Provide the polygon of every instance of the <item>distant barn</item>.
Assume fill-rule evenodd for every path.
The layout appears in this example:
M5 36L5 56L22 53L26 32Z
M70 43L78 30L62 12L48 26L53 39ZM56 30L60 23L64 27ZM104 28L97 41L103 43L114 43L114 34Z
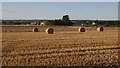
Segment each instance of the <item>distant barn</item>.
M44 22L41 22L40 26L46 26L46 21L42 21Z
M40 25L40 22L32 22L31 25Z

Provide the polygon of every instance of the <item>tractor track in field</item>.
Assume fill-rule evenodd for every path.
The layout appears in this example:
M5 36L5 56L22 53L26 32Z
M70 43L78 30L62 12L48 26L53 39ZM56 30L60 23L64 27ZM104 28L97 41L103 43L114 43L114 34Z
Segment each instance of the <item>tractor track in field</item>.
M6 56L12 57L25 56L31 56L38 55L43 57L44 54L45 56L48 55L56 55L56 57L61 55L59 54L63 55L65 54L68 55L75 54L75 56L78 52L79 54L79 55L83 56L88 54L89 55L95 55L97 51L104 51L102 52L109 50L107 51L111 50L115 51L113 50L120 50L120 47L111 47L113 48L108 47L110 48L100 48L96 49L98 48L95 48L91 49L93 48L89 49L81 49L75 48L77 49L73 48L65 49L57 50L59 49L54 49L48 50L50 49L46 50L40 50L29 52L13 53L7 54L5 54L7 55L3 54L4 58L5 56L8 57ZM107 54L108 54L108 53L107 52Z

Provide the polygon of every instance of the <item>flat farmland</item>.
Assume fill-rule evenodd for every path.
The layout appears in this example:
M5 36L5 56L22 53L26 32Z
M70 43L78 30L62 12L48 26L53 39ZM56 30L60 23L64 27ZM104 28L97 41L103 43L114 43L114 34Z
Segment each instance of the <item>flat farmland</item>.
M117 27L113 28L109 27L104 29L104 31L102 32L97 31L95 27L86 27L86 32L81 33L79 32L78 31L79 26L50 26L44 27L38 26L2 26L2 51L3 63L2 61L3 66L118 66L119 55L118 52L120 50L120 46L118 46L118 29ZM52 27L55 31L55 33L53 34L47 34L46 35L45 30L47 27ZM37 27L39 30L39 32L32 32L33 27L34 28Z

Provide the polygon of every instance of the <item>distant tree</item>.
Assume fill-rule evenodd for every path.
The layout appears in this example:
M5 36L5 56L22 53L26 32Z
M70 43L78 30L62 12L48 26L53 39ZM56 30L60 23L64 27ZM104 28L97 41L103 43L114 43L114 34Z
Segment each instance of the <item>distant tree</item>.
M37 25L40 25L42 23L38 22L37 21Z
M54 25L54 20L48 20L46 23L46 25Z
M73 25L73 22L70 21L69 15L64 15L62 19L63 22L65 22L65 24L69 26Z
M66 25L65 22L64 22L61 20L55 20L54 23L54 25Z
M72 23L69 19L69 17L70 16L67 15L63 16L62 21L61 19L57 20L56 19L54 20L48 20L46 23L46 25L55 25L59 26L64 25L65 27L65 25L69 26L73 25L73 21Z
M64 15L62 19L62 22L63 20L66 24L69 20L69 15Z
M56 26L66 25L62 20L48 20L46 23L46 25L58 25Z

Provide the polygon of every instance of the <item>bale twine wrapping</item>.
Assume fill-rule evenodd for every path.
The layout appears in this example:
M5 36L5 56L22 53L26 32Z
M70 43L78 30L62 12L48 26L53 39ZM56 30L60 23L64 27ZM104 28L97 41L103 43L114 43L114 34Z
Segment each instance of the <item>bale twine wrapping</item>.
M38 28L33 28L33 32L38 32Z
M47 34L53 34L54 33L54 29L52 28L47 28L46 31Z
M77 30L80 32L85 32L85 28L83 27L81 27Z
M104 31L104 28L103 27L99 27L98 26L97 31Z

